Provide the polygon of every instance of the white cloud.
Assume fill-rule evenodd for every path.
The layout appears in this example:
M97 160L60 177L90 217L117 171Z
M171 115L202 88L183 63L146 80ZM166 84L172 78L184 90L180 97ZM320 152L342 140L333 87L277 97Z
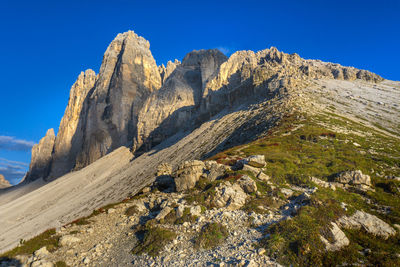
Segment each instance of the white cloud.
M0 174L4 175L5 179L7 179L11 184L15 184L19 182L22 179L26 172L28 168L28 164L24 162L14 161L3 158L0 158Z
M35 143L33 141L29 141L20 139L16 139L15 137L7 136L0 136L0 150L19 151L30 151L32 147Z
M231 49L227 47L221 46L216 48L221 51L223 54L228 55L231 51Z

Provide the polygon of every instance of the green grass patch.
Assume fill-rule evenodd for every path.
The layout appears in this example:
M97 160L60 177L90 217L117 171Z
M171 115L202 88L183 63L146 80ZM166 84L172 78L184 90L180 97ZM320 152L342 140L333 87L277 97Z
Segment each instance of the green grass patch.
M165 246L176 238L176 233L170 230L158 227L150 227L152 228L147 228L143 231L144 235L143 240L133 250L133 254L139 254L146 253L150 256L155 257L163 250Z
M57 235L55 229L50 229L35 237L29 240L25 241L21 240L20 245L12 250L0 255L0 257L10 257L8 258L14 257L17 255L22 255L26 254L28 255L33 253L37 250L45 246L49 252L53 252L59 248L59 235Z
M291 264L303 266L320 266L323 262L323 257L324 245L320 239L319 235L321 234L329 238L327 228L331 222L344 215L344 211L336 200L328 199L323 202L312 197L310 205L301 207L296 216L289 220L285 220L268 227L266 234L270 235L264 238L259 245L266 247L269 256L277 258L279 262L289 265Z
M199 235L196 239L195 242L195 248L210 249L214 248L217 246L221 243L228 237L229 233L225 226L219 223L207 223L202 229Z

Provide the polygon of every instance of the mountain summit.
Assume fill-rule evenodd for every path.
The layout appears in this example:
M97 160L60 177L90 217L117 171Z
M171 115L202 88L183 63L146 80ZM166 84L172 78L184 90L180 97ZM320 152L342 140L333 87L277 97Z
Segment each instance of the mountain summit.
M51 128L33 149L30 170L22 184L0 191L0 252L6 264L40 266L124 266L132 263L136 266L179 266L204 265L273 266L287 265L310 266L366 265L398 266L400 262L400 127L400 83L388 80L368 71L315 60L302 59L298 54L286 54L273 47L260 51L239 51L228 57L216 49L191 51L181 61L175 60L158 67L151 53L149 42L131 31L118 35L107 48L98 74L91 70L81 72L71 89L69 101L56 136Z
M27 182L42 178L49 180L59 177L71 171L80 169L122 146L128 147L138 156L179 132L191 131L225 109L231 109L246 103L275 98L297 94L297 87L306 86L314 79L361 80L375 83L384 80L379 76L368 71L315 60L306 60L295 54L290 55L279 51L274 47L257 52L249 51L238 51L228 58L217 49L193 51L187 54L182 61L168 62L167 66L157 66L150 50L149 42L131 31L117 35L105 52L99 75L90 70L81 73L72 87L68 104L60 124L57 137L51 130L32 150L32 159L29 172L25 180Z

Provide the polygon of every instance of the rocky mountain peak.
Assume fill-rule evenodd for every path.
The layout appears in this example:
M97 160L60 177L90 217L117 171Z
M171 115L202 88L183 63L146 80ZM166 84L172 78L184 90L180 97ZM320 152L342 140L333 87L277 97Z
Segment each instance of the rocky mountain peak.
M10 187L11 185L5 178L1 173L0 175L0 189Z
M34 145L32 149L32 153L30 166L29 171L25 179L27 182L35 180L39 178L44 178L48 176L50 169L52 158L52 154L55 140L55 136L54 129L49 129L46 134L39 142L39 143Z
M149 42L143 38L138 36L134 32L130 31L119 35L110 44L105 53L99 75L92 93L88 97L83 116L82 117L83 144L75 163L75 168L81 168L93 162L104 155L123 145L128 145L132 142L134 134L136 131L136 124L138 113L150 93L160 88L162 83L161 77L155 61L149 49Z
M94 87L97 77L94 71L90 69L80 73L76 81L71 88L68 104L60 124L57 137L56 138L53 151L50 175L52 177L58 177L71 170L74 166L77 148L83 139L81 131L77 131L82 115L82 109L85 101L91 89Z
M149 42L132 31L128 31L117 35L105 52L98 76L91 70L81 73L71 89L70 100L60 126L53 150L48 148L43 156L33 157L32 167L36 169L36 158L49 159L52 177L58 177L72 170L83 168L119 147L124 146L130 147L139 154L156 145L180 131L191 131L224 109L231 109L244 103L261 101L279 96L296 95L299 87L303 87L316 79L328 79L351 80L360 79L371 82L378 82L383 80L380 76L364 70L313 60L302 59L296 54L287 54L274 47L257 52L249 51L237 51L228 58L217 49L195 50L187 54L182 61L169 61L166 66L157 66L150 50ZM40 174L45 175L42 164L40 162Z
M162 82L162 84L164 84L166 80L172 73L176 68L176 67L180 65L181 63L179 60L175 59L174 62L170 61L167 62L167 66L165 67L163 63L160 67L159 65L159 71L161 76Z

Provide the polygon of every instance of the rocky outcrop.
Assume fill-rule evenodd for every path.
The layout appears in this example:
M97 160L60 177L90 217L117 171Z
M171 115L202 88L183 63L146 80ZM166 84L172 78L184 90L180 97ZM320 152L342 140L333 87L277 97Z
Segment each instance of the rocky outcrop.
M370 189L371 185L371 179L369 175L367 175L363 174L360 170L355 170L357 171L348 171L339 173L335 178L335 182L336 182L345 186L350 185L350 186L354 186L362 190L366 190Z
M195 160L191 160L193 161L187 161L180 165L174 174L174 178L176 186L176 190L179 192L191 189L195 186L197 182L200 178L203 173L203 171L205 166L203 162L201 161Z
M178 60L176 58L174 62L170 61L167 62L167 66L165 67L163 63L160 67L159 65L159 70L162 81L162 84L164 84L167 79L173 72L176 68L176 67L180 65L182 63Z
M87 95L94 86L96 79L96 75L94 71L89 69L84 72L81 72L73 86L71 87L69 101L63 117L60 124L57 136L55 141L50 174L51 177L58 177L68 172L75 167L75 160L83 141L83 131L78 127L82 117L82 108Z
M29 171L24 181L29 182L41 178L46 178L49 173L52 159L52 155L55 139L55 134L53 129L49 129L46 134L39 142L39 144L35 144L32 149L31 163L30 164Z
M243 176L239 178L238 183L245 192L248 193L248 194L257 192L257 186L255 181L248 176L247 175L243 175Z
M86 105L85 115L83 126L83 137L82 150L79 154L76 160L76 168L80 168L86 166L108 153L121 146L126 146L131 144L137 127L138 116L143 104L152 92L161 87L161 78L155 61L149 49L150 45L148 41L131 31L121 34L114 39L106 50L100 70L98 79L92 93L88 97Z
M10 187L11 185L5 178L1 173L0 175L0 189Z
M206 170L205 173L206 178L210 181L213 181L225 174L226 170L227 171L231 169L227 166L222 164L220 164L215 161L209 160L211 161L204 161Z
M340 227L352 229L362 229L373 235L381 237L385 239L389 238L391 236L396 234L396 230L394 229L388 224L374 215L361 211L356 211L353 215L341 217L337 222Z
M245 204L248 197L240 185L236 183L232 184L228 181L222 183L215 188L215 194L211 196L208 200L211 206L214 206L220 208L224 207L228 210L236 210L240 208Z
M165 82L160 90L156 91L148 98L140 112L137 127L137 135L134 143L133 150L144 151L157 144L179 131L192 129L196 120L196 108L201 103L203 87L208 79L227 58L219 50L201 50L199 51L194 51L185 56L181 64L177 66Z
M325 244L327 252L328 251L336 251L350 244L350 242L343 231L339 228L337 224L333 222L331 222L331 227L328 229L329 231L330 240L329 240L322 236L320 236L321 241Z

